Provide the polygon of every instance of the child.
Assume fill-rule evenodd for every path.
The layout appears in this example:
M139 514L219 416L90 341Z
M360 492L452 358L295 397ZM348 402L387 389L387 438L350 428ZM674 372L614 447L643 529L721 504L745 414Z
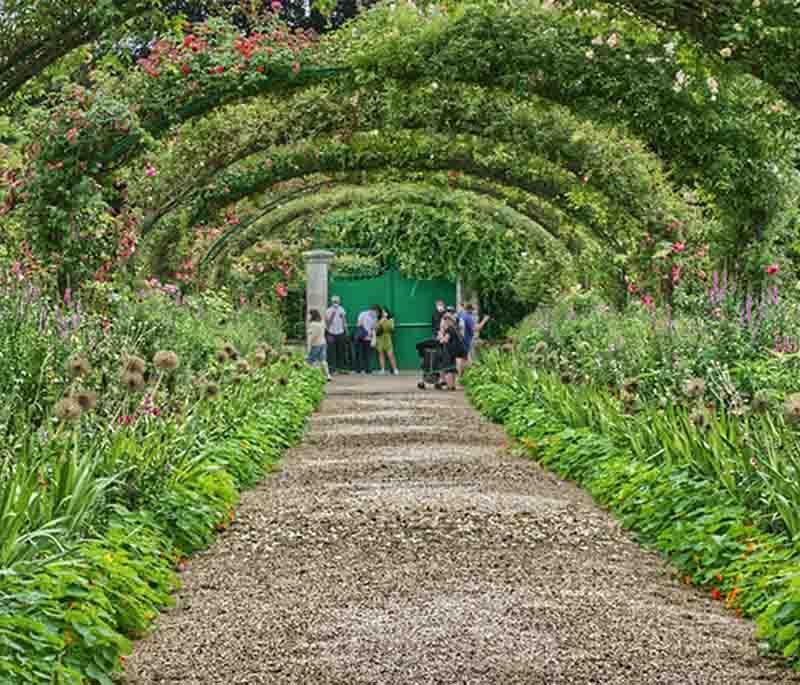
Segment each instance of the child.
M327 361L327 355L326 332L320 313L317 309L312 309L309 315L308 338L310 350L306 360L309 364L314 365L319 364L322 368L328 381L332 380Z

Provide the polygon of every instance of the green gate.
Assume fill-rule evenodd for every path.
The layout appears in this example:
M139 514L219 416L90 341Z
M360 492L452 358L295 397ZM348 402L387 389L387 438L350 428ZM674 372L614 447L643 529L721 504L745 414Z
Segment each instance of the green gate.
M329 295L339 295L347 312L348 325L352 334L360 313L374 304L388 308L394 316L395 328L393 339L396 358L400 369L415 369L419 367L419 359L415 347L417 343L431 337L431 319L436 300L441 299L448 305L456 305L456 285L446 281L411 280L404 277L396 270L389 270L379 277L355 280L341 279L331 276L329 284Z

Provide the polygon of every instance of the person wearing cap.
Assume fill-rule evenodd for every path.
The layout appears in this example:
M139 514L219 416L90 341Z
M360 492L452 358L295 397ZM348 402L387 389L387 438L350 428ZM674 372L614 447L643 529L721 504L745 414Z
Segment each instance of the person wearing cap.
M331 306L327 309L325 320L327 336L329 341L330 348L333 353L331 357L333 372L346 373L348 340L348 329L346 315L346 311L341 305L341 300L339 296L333 296L331 299Z

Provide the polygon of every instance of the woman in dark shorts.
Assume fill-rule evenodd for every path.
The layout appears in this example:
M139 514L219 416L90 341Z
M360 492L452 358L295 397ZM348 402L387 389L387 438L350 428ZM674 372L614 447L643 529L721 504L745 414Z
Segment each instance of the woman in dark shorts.
M441 372L444 377L447 388L453 392L456 388L456 376L457 368L460 364L459 360L465 360L467 356L467 350L459 331L457 321L454 315L447 313L443 319L442 328L438 338L442 346L442 359Z

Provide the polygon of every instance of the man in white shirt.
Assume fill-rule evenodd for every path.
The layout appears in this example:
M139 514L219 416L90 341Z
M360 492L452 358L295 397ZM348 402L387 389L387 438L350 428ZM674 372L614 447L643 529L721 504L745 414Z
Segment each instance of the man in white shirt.
M374 355L374 351L372 343L375 330L381 308L377 305L373 305L372 307L360 313L354 337L355 355L355 369L356 373L363 373L367 374L371 373L370 366L370 360Z
M329 347L331 351L332 371L345 374L347 365L348 329L345 309L341 305L341 299L334 295L331 299L331 305L326 312L325 321Z

